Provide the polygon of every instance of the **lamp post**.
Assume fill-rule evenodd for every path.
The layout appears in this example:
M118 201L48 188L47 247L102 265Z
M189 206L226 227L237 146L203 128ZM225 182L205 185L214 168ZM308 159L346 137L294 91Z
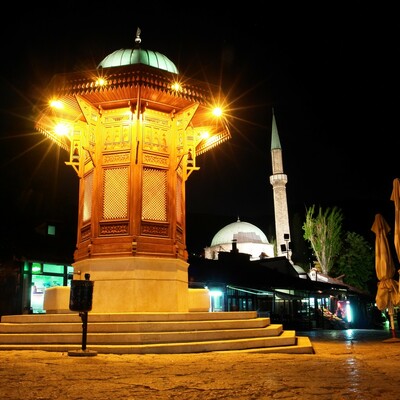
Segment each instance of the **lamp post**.
M97 351L91 351L87 350L86 346L87 342L87 331L88 313L92 308L93 287L94 283L93 281L90 281L90 274L86 273L85 276L85 280L73 280L71 283L70 302L69 307L71 311L79 311L79 315L82 321L82 342L81 351L76 351L72 350L68 352L68 356L93 356L97 355Z

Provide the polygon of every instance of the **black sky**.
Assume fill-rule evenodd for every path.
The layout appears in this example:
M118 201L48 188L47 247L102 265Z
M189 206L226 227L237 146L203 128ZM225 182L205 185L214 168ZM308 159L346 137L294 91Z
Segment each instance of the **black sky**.
M268 179L272 172L270 151L271 131L271 111L274 107L283 153L284 170L288 177L287 190L289 213L301 212L305 216L305 206L342 207L345 214L345 227L369 238L374 238L370 230L376 213L381 212L393 227L393 205L390 199L393 179L399 177L398 90L398 24L394 7L370 5L360 1L344 2L247 2L234 9L231 2L225 11L212 10L212 4L202 3L190 4L152 3L148 6L116 1L104 6L97 2L72 2L51 7L34 4L12 6L1 27L3 54L0 73L0 139L1 203L4 214L2 232L7 232L6 223L13 218L57 217L75 220L78 182L74 171L57 158L54 149L48 152L49 143L33 129L34 107L54 74L95 67L103 58L117 49L133 47L136 28L141 27L142 48L163 53L175 63L181 73L220 84L231 101L232 140L197 158L201 169L190 176L187 184L188 246L196 249L208 246L217 230L239 217L258 226L268 234L273 228L273 192Z

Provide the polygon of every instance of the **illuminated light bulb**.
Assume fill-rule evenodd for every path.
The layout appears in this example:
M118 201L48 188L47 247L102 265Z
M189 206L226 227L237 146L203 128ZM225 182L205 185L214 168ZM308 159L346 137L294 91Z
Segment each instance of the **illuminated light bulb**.
M177 82L176 82L171 85L171 89L175 91L181 91L182 89L181 85Z
M103 86L107 84L107 81L103 78L98 78L96 81L96 85L99 86Z
M214 108L212 113L213 113L214 116L219 117L222 115L222 109L219 107L215 107L217 108Z
M49 103L52 108L63 109L64 107L63 103L59 100L51 100Z
M69 126L63 123L60 123L55 126L54 131L57 135L62 136L67 136L69 132Z

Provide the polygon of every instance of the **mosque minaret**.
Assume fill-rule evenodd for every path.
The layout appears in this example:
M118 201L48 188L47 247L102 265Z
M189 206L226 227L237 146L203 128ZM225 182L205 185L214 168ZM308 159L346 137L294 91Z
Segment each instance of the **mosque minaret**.
M284 255L290 258L290 233L288 211L286 191L286 184L288 180L287 176L284 172L283 168L282 151L275 118L274 111L272 117L271 151L272 163L272 174L270 177L270 182L273 188L275 222L275 229L277 249L277 255L280 256Z
M274 113L272 113L272 131L271 140L272 174L270 177L270 182L273 188L275 223L276 245L276 255L274 249L274 245L270 243L264 233L256 226L247 222L238 220L224 227L214 236L210 247L204 248L204 255L206 259L213 259L215 260L219 258L219 252L231 252L233 243L239 252L249 254L250 260L254 260L267 257L284 256L291 260L290 232L288 210L286 192L287 175L284 174L282 156L282 150L279 137Z

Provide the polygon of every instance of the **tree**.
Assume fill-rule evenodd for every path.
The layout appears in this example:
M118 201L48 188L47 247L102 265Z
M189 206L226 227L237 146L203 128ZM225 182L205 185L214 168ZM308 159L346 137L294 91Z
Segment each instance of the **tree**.
M291 248L293 251L291 259L295 264L301 266L305 271L309 271L312 265L312 252L310 249L309 243L304 239L302 231L302 226L304 222L304 214L299 212L295 212L292 218L291 227Z
M363 291L369 291L369 284L375 273L375 264L374 251L370 244L359 234L352 232L347 232L344 239L342 248L343 250L338 258L337 262L331 271L337 276L343 276L343 281L347 284Z
M320 206L316 216L314 216L315 212L315 207L314 205L307 209L306 210L306 220L302 227L304 232L304 239L310 242L311 247L317 260L321 267L322 273L329 275L331 269L335 261L335 258L339 255L342 245L342 230L343 212L337 207L327 208L324 212Z

